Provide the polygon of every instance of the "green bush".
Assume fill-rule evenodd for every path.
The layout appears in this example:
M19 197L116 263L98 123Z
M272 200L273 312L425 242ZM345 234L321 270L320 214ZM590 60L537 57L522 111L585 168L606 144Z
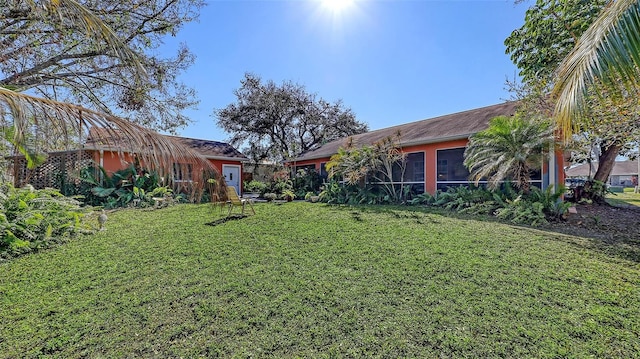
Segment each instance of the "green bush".
M184 197L179 194L175 195L169 186L162 186L162 180L157 174L133 166L114 172L110 177L103 167L88 167L82 170L80 177L83 183L78 192L83 197L86 204L108 208L129 207L137 207L142 208L156 206L156 198L163 198L163 206L184 201Z
M256 180L253 180L249 182L245 182L243 187L245 192L252 192L257 193L264 194L267 188L267 184Z
M476 215L490 215L517 224L526 224L536 226L544 224L550 221L563 219L571 203L561 201L561 197L565 190L562 186L556 189L549 187L544 191L534 187L527 195L515 191L511 184L505 184L499 189L493 191L483 188L471 188L466 186L452 187L443 192L439 192L433 197L426 193L416 197L412 204L424 204L434 206L461 213Z
M34 190L32 186L27 186L23 188L15 188L9 184L1 184L0 189L0 260L13 257L52 245L78 233L88 233L90 229L82 220L86 211L76 199L65 197L57 190L52 189Z
M303 197L308 192L317 192L319 191L324 179L319 173L312 169L299 169L296 173L291 182L293 189L297 197Z
M263 196L264 199L270 202L278 198L278 195L275 193L265 193Z

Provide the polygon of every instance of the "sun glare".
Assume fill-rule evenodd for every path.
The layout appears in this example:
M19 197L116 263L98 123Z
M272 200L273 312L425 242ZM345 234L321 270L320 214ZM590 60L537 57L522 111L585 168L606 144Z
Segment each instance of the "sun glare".
M347 10L354 5L355 0L321 0L323 7L332 12L335 14L338 14L343 12Z

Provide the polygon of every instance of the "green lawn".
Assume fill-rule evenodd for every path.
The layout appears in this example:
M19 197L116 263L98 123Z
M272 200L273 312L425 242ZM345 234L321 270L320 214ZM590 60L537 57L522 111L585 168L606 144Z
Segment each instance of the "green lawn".
M205 205L181 205L155 211L123 211L111 213L106 231L77 239L53 249L30 255L0 265L0 358L42 357L76 358L173 357L445 357L628 358L640 356L640 267L638 263L590 246L590 240L526 228L422 212L414 208L362 207L337 207L304 203L256 204L257 215L209 227L213 212Z
M640 193L634 193L632 188L625 188L624 192L619 193L607 194L607 202L613 205L618 206L627 206L631 205L640 207Z

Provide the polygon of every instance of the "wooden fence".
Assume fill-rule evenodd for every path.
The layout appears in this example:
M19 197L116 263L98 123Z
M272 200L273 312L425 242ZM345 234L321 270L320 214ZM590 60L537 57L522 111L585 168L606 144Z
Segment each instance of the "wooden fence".
M13 163L10 172L13 177L14 186L21 187L27 184L31 184L34 188L39 189L48 187L60 189L64 194L67 188L74 187L79 184L78 175L81 169L91 166L93 163L91 155L83 150L74 150L70 151L54 152L49 153L46 162L34 169L28 169L26 159L22 156L13 157L8 160Z

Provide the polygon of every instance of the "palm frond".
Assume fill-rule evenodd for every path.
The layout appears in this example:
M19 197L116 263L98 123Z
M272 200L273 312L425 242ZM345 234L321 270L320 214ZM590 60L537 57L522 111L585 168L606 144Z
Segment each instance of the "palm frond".
M555 111L558 127L562 129L565 141L569 140L576 127L576 120L586 112L587 103L586 99L589 86L597 81L601 82L611 89L617 89L619 80L626 89L637 87L640 76L640 4L638 0L617 0L611 2L584 33L572 51L561 64L557 71L558 76L554 87L553 94L557 99Z

